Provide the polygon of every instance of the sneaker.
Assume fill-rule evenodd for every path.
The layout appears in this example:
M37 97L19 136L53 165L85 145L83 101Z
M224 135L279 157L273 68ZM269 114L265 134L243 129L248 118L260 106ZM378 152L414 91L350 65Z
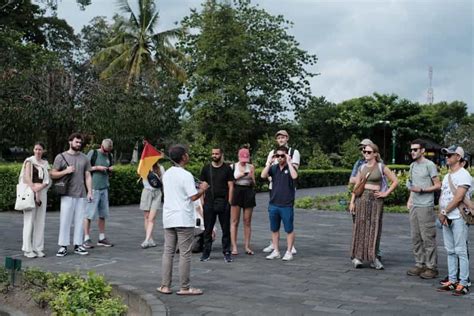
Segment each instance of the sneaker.
M153 241L155 240L151 239L148 241L149 247L155 247L158 245Z
M84 241L82 245L83 248L88 249L94 248L94 246L91 240L92 239L87 239L89 240Z
M416 266L411 268L407 271L407 275L412 276L420 276L424 271L425 273L426 268L424 267L420 267Z
M274 250L273 245L271 242L270 245L264 248L263 251L265 253L270 253Z
M378 270L383 270L384 268L383 264L381 262L378 258L375 258L373 262L374 266L375 269Z
M266 259L271 260L276 259L280 259L281 257L280 252L276 250L273 250L271 254L267 256L266 255Z
M356 268L360 268L364 265L363 264L359 259L355 258L353 260L352 258L352 263L354 267L354 268L358 269Z
M284 261L289 261L293 260L293 256L292 252L290 252L286 251L286 252L282 259Z
M88 253L86 249L82 246L76 245L74 249L74 253L78 254L79 255L88 255Z
M230 263L233 262L233 259L230 253L226 253L225 255L224 253L224 260L226 263Z
M111 247L115 246L106 238L103 238L105 239L100 240L97 242L97 246Z
M61 246L63 247L60 247L56 254L57 257L63 257L67 255L67 247Z
M37 257L41 257L39 258L45 257L45 253L41 251L36 251L36 253Z
M437 291L440 292L454 291L456 288L456 284L449 281L442 285L442 286L437 288Z
M295 247L293 245L291 252L291 254L294 254L292 255L297 254L297 251Z
M419 276L423 279L432 279L438 276L439 273L437 269L434 269L426 268L424 272L422 272Z
M460 284L458 284L455 289L452 295L456 296L460 296L465 295L469 293L469 288Z
M24 256L28 258L35 258L37 257L36 253L32 252L24 252Z
M444 277L446 278L440 280L439 283L440 285L444 285L449 282L449 276ZM471 282L469 277L467 280L467 285L465 286L470 287L471 287L472 283L471 285Z
M149 241L148 240L144 240L146 241L142 242L142 244L140 245L142 249L146 249L150 247Z
M201 257L200 256L200 261L203 262L209 261L210 259L210 254L208 253L203 253Z

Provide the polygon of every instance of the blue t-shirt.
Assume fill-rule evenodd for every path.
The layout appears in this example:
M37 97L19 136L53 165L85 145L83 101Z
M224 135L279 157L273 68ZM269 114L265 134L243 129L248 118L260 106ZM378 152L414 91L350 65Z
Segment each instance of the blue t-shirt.
M273 185L270 196L270 204L277 206L284 207L293 207L295 198L295 186L294 181L291 176L289 169L287 165L281 170L279 165L275 165L270 168L269 172L269 176L271 176Z
M354 177L357 176L358 171L361 165L363 165L365 163L365 159L361 159L357 160L353 167L352 172L350 177Z

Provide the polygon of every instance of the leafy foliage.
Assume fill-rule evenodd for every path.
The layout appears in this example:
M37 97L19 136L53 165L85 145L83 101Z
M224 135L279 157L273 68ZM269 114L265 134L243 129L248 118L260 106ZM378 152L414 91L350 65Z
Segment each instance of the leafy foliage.
M357 137L353 135L353 136L344 142L341 147L341 155L342 157L341 162L343 167L348 168L352 168L354 164L357 160L361 158L359 147L360 140L356 138Z
M330 169L332 166L331 160L329 159L328 155L323 152L319 144L315 143L313 146L312 154L311 155L308 163L308 167L312 169Z

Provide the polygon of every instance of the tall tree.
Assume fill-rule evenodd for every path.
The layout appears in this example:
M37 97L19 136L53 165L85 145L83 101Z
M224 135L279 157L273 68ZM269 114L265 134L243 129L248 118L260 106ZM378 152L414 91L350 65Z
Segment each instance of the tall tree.
M120 11L129 17L125 19L117 19L113 29L112 39L109 41L108 46L95 55L92 61L97 65L101 65L105 67L101 73L101 79L108 79L116 75L125 75L125 84L127 91L131 84L135 83L141 79L145 79L150 84L154 84L158 83L156 73L160 71L165 71L177 78L183 81L186 76L184 70L175 62L183 56L173 47L172 40L178 36L183 30L179 28L157 32L157 27L159 19L159 13L154 0L138 0L138 12L135 13L127 0L118 0L117 3Z
M208 141L216 142L233 150L242 143L256 144L259 137L265 133L269 123L285 117L285 113L301 106L305 103L310 93L308 78L314 75L306 70L306 66L316 64L317 57L301 49L297 41L287 32L291 24L281 16L274 16L244 0L228 2L209 0L204 3L201 11L193 10L189 16L183 19L182 24L186 29L192 29L197 31L187 33L180 42L180 48L188 55L186 68L189 78L186 84L187 99L185 103L186 109L190 115L192 127L191 133L201 132Z

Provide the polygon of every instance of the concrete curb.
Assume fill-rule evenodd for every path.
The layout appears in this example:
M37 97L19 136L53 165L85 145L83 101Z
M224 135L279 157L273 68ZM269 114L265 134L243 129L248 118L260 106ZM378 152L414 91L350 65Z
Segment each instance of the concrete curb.
M130 315L156 316L161 315L169 315L169 310L164 303L155 296L140 289L136 287L118 282L110 281L110 286L111 284L113 290L113 294L121 297L124 303L128 305L129 309L127 314Z

